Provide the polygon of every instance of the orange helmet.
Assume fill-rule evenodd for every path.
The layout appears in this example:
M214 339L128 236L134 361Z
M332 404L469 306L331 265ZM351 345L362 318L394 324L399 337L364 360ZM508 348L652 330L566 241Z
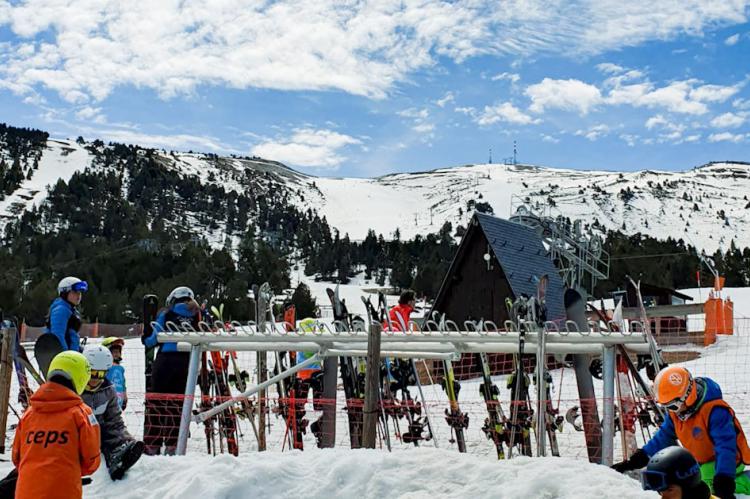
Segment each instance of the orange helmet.
M661 370L657 375L654 381L654 390L656 402L666 407L671 410L678 410L684 406L691 407L697 400L697 389L695 381L690 373L686 368L678 366L670 366Z

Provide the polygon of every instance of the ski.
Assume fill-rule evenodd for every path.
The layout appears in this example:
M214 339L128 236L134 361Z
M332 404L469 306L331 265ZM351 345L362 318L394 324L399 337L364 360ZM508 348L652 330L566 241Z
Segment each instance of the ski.
M51 363L55 356L64 350L60 340L54 334L46 333L40 336L36 341L34 347L34 355L41 374L46 378L50 363Z
M523 365L526 331L530 313L529 307L535 306L529 299L521 296L513 303L511 316L517 326L519 335L518 352L515 356L515 370L508 380L507 387L511 390L513 403L511 413L511 429L508 456L512 457L514 445L520 445L523 455L532 456L530 431L533 415L529 401L529 395L528 390L530 382Z
M351 449L356 449L361 447L362 426L363 422L364 379L359 376L356 366L358 362L354 357L341 357L340 363L341 376L345 394L346 402L345 406L348 418ZM339 297L337 284L336 290L325 288L334 312L334 326L339 332L352 330L346 305Z
M156 295L148 294L142 298L142 315L143 321L142 338L142 342L145 342L145 339L150 336L153 330L153 321L155 321L158 311L158 299ZM152 366L155 356L156 346L149 348L145 348L145 384L146 392L150 392L151 382L151 374Z
M636 283L630 276L626 277L635 290L638 304L641 324L643 328L643 332L646 337L649 347L652 363L650 367L647 371L648 377L653 380L658 372L669 365L662 358L655 339L650 328L650 324L640 290L640 281Z
M445 359L443 362L444 375L441 382L442 387L446 392L449 402L449 408L445 409L445 420L450 427L452 435L449 443L456 443L458 448L459 452L466 453L466 444L464 430L468 429L469 423L469 416L461 411L458 400L458 396L460 389L460 384L456 381L451 359ZM438 330L443 332L446 328L445 321L445 315L444 313L438 322ZM437 316L437 312L433 313Z
M270 296L270 284L264 283L259 287L254 284L253 289L256 302L256 326L259 333L265 334L266 310L266 301L269 294ZM258 424L259 436L258 443L259 451L266 451L266 422L267 392L265 389L258 392L258 399L259 419ZM264 383L267 378L267 354L264 350L257 352L257 378L258 384Z
M480 392L484 400L488 412L488 416L485 420L484 425L482 429L488 439L492 440L495 446L498 459L505 459L504 443L506 446L509 442L508 436L505 430L507 419L500 404L499 393L499 389L493 382L491 378L491 370L486 352L479 352L479 361L482 373L483 381L480 385Z

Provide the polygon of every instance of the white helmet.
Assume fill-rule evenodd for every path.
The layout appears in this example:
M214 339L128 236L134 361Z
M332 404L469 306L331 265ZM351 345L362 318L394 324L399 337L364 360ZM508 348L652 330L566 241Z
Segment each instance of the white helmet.
M88 290L88 286L86 282L76 277L69 276L62 279L58 284L57 290L59 295L71 291L84 292Z
M113 365L113 358L111 352L105 347L101 345L89 345L84 348L83 353L90 365L92 371L108 371Z
M166 300L166 306L170 306L180 299L188 298L190 299L194 299L194 293L191 288L184 286L179 286L172 290Z

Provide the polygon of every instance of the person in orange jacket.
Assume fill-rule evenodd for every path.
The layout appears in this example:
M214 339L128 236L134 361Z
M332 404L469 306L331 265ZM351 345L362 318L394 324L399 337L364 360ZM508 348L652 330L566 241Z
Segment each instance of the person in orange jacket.
M34 499L58 497L65 498L82 498L82 477L93 474L100 465L100 430L93 412L82 400L80 396L90 379L90 367L86 358L79 352L65 351L56 356L50 364L47 381L31 396L29 409L24 413L17 427L13 444L12 460L18 470L18 480L15 495L17 499Z
M411 314L414 310L416 302L415 293L412 291L405 291L400 296L398 304L389 310L390 327L395 331L403 331L403 327L409 328L410 318ZM384 324L384 328L388 328L388 323Z

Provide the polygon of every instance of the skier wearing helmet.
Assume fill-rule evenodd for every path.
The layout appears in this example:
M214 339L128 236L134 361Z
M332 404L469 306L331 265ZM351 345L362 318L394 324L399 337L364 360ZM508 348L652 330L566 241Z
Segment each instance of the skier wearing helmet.
M157 338L158 333L163 331L196 330L201 319L200 308L191 289L185 286L181 286L174 289L169 295L166 301L166 308L159 313L155 321L152 333L143 340L145 347L150 348L159 347L152 367L150 392L146 394L144 432L145 452L150 455L159 455L163 444L165 454L172 455L176 450L182 404L182 398L174 395L184 396L190 353L177 351L177 343L158 343Z
M90 366L85 356L78 352L64 351L56 356L49 365L48 380L31 396L31 405L21 419L16 430L13 445L12 459L18 471L18 478L15 490L15 498L82 497L82 486L81 477L94 473L100 464L100 429L92 410L82 401L80 395L84 390L90 378Z
M118 405L123 412L127 406L127 392L125 372L124 368L121 364L122 360L122 351L124 344L124 339L116 337L107 337L102 342L102 346L108 348L113 357L113 364L107 374L107 379L113 384L117 393Z
M143 442L137 441L131 436L127 430L117 403L117 398L113 386L105 377L107 370L113 365L112 357L109 351L101 345L91 345L84 348L83 355L90 365L90 377L80 396L83 401L93 412L100 429L100 449L105 458L109 473L112 480L118 480L122 478L125 472L137 462L143 451ZM17 492L18 470L14 468L0 483L0 499L13 498Z
M688 370L680 366L669 366L659 372L654 381L655 401L667 409L668 416L654 436L643 448L636 451L628 460L616 464L612 467L619 472L639 469L646 466L650 457L665 448L680 443L694 456L699 464L702 478L720 499L735 498L735 493L750 494L750 479L744 473L745 465L750 463L750 448L741 426L729 404L722 399L721 389L715 381L702 377L694 378Z
M46 333L52 333L59 339L62 346L65 350L80 351L80 343L79 332L81 325L81 317L76 307L80 304L84 292L88 290L87 282L75 277L65 277L58 284L57 290L58 295L51 304L46 324Z
M137 441L130 435L123 420L115 387L106 377L113 364L113 357L108 349L101 345L90 345L84 349L83 354L89 362L91 367L91 378L81 396L83 400L93 411L100 425L101 431L101 450L104 455L110 476L114 480L120 480L126 471L140 458L144 448L143 442Z
M669 446L656 453L649 461L646 469L641 472L641 482L644 490L652 490L658 492L663 499L709 499L714 498L707 484L701 480L700 466L692 454L684 448L677 446Z

